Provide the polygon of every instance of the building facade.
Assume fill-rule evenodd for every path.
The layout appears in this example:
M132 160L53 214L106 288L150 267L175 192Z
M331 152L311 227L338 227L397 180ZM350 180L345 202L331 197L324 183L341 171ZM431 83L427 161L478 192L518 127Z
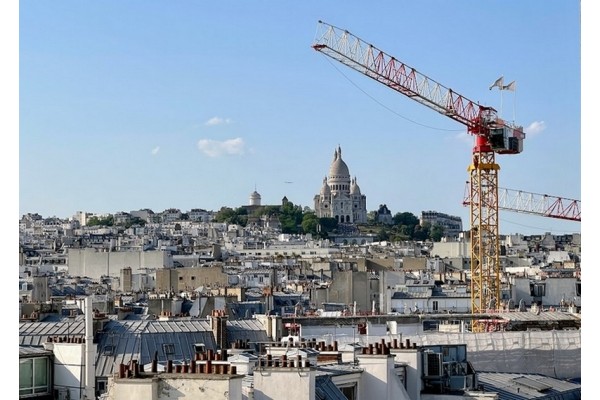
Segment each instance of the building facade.
M320 193L314 196L314 207L317 217L322 218L326 217L330 218L334 218L340 223L347 223L351 224L367 222L366 196L361 193L360 188L357 183L356 177L351 178L348 166L342 158L341 146L334 151L334 157L329 170L329 176L324 178Z
M439 212L433 211L422 211L420 220L420 224L429 223L433 226L438 225L442 226L444 230L444 236L457 237L462 231L462 220L459 216L454 216Z

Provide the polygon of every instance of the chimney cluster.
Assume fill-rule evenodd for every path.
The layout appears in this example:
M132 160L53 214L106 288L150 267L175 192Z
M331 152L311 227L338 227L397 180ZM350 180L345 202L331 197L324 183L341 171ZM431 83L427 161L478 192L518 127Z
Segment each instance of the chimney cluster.
M191 374L208 374L233 375L237 375L237 367L230 365L227 361L227 354L225 349L221 353L217 353L212 350L205 352L197 352L194 360L189 363L185 360L183 364L173 365L173 360L167 360L166 373ZM138 364L138 360L133 360L128 364L121 363L119 367L119 378L141 378L158 373L157 351L152 361L150 374L144 374L143 365Z
M60 336L52 336L54 337L49 336L47 339L48 344L49 343L66 343L81 344L85 343L85 338L80 337Z
M405 344L395 339L391 342L385 342L385 339L381 339L381 342L373 344L369 344L368 347L362 347L362 354L390 354L390 349L417 349L417 343L412 343L407 338Z
M241 349L250 349L250 343L249 345L250 339L246 339L246 341L243 341L239 339L235 340L237 341L231 342L231 349L236 349L234 350Z
M287 357L287 355L282 355L281 357L275 358L270 354L267 354L266 357L261 357L259 361L259 368L269 367L282 368L306 368L311 366L311 365L308 359L304 358L300 355L290 358Z
M287 342L283 342L273 343L271 347L285 347L304 348L308 348L320 351L338 351L338 342L334 340L333 344L327 345L326 346L325 341L318 341L314 338L307 340L302 337L299 343L294 343L293 338L289 338Z

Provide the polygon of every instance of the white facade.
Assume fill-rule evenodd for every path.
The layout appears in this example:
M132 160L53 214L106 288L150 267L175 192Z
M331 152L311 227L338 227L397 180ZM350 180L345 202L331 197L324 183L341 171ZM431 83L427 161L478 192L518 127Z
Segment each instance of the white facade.
M252 206L260 206L261 204L261 196L256 190L250 194L249 199L249 205Z
M527 277L511 277L511 298L514 304L519 304L522 300L526 306L530 306L534 301L541 301L542 307L559 306L566 306L570 305L581 306L580 281L576 278L553 278L549 277L545 279L531 279Z
M361 194L356 178L351 178L348 167L342 158L341 147L335 150L333 160L331 164L328 177L324 178L322 187L319 194L314 196L314 207L317 217L322 218L326 217L330 218L334 218L340 223L367 223L366 196Z
M265 400L285 398L287 400L309 400L314 399L315 387L315 369L305 366L291 368L267 367L258 367L254 372L254 399L259 400Z
M461 231L462 233L462 220L459 216L454 216L439 212L433 211L421 211L420 224L422 225L427 222L433 226L435 225L439 225L443 227L445 236L458 236Z
M403 400L411 400L411 398L405 389L401 380L395 372L394 365L394 355L357 355L359 366L364 369L359 389L361 398L366 399L373 399L390 400L394 399Z
M181 400L188 399L214 398L233 399L242 399L242 375L190 374L182 374L166 374L159 379L145 378L127 378L121 379L109 376L109 390L107 400L130 399L140 399L155 400L176 398Z
M68 271L71 276L83 276L91 278L98 279L104 275L118 277L122 268L131 267L132 273L137 274L142 272L149 268L155 269L167 267L172 267L173 260L171 255L165 251L122 251L118 252L102 251L97 251L93 248L75 249L72 248L68 250Z
M466 257L470 257L470 240L457 240L459 241L433 242L433 248L431 251L431 256L437 256L441 258L447 257L450 258Z

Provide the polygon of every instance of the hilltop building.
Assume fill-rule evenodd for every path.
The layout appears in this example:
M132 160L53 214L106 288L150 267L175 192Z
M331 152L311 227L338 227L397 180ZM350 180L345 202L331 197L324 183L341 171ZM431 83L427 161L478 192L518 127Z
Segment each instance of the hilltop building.
M255 190L250 194L249 201L249 205L252 206L260 206L261 204L261 195Z
M342 158L341 146L334 151L334 157L329 170L329 176L324 178L320 193L314 196L314 207L317 217L322 218L327 217L334 218L340 223L346 223L350 224L367 222L366 196L361 193L360 188L357 183L356 177L351 178L348 166Z
M444 236L449 237L457 237L463 230L462 224L462 220L459 216L454 216L439 212L433 211L421 211L420 224L422 225L429 222L432 226L439 225L443 227L444 231Z

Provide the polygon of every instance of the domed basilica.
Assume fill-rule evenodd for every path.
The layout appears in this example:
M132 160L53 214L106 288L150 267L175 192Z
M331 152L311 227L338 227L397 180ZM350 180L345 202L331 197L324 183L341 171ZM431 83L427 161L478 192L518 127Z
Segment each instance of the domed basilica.
M341 147L338 146L334 153L334 157L329 170L329 176L324 178L320 193L314 196L314 207L316 215L320 218L327 217L334 218L340 223L367 223L366 196L361 194L356 178L351 178L347 164L343 161Z

